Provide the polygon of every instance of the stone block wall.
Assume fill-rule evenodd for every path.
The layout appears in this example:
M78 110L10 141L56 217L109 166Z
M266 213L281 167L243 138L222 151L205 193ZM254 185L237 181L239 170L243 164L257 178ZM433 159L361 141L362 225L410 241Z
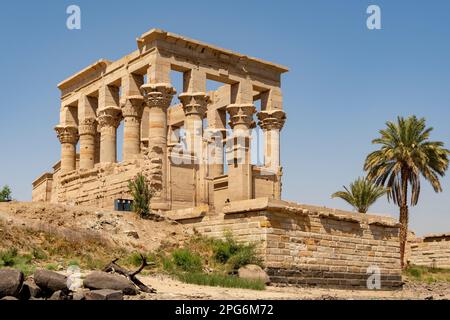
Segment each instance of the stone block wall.
M301 286L305 285L344 288L367 288L368 267L380 268L381 289L393 289L401 286L401 277L398 232L398 224L394 219L383 217L359 214L290 203L284 201L261 198L231 203L223 208L223 215L207 216L199 223L195 224L196 231L209 236L222 237L225 230L230 230L237 240L257 243L265 261L266 269L273 283Z
M439 234L435 235L429 235L422 238L417 238L410 241L408 258L408 262L412 265L424 266L436 268L450 268L450 234Z

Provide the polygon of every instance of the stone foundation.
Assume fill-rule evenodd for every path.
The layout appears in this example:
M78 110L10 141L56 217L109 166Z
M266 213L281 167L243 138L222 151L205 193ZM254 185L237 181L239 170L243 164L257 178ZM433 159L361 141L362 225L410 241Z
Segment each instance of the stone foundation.
M398 223L392 218L368 215L322 208L263 198L231 203L223 208L223 212L214 216L206 215L198 222L194 222L195 229L202 234L221 238L228 229L238 241L256 242L264 258L265 265L272 282L276 284L301 286L305 285L344 288L367 288L368 267L378 267L381 273L381 289L394 289L401 286L401 278Z
M428 235L422 238L416 238L411 240L409 246L408 262L412 265L424 266L436 268L450 268L450 234L434 234L432 235Z

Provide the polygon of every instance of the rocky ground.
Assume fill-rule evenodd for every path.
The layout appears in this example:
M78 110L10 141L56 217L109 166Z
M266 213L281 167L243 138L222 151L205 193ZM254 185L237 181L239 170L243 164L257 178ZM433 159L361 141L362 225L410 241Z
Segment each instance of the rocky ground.
M190 230L173 221L159 221L143 220L128 212L117 212L85 206L68 206L44 203L22 202L0 203L0 221L10 227L14 226L39 231L56 234L66 239L76 241L88 238L98 239L107 243L112 246L133 250L150 251L154 250L164 243L168 245L176 245L184 240L190 234ZM4 242L0 244L0 249L12 244Z

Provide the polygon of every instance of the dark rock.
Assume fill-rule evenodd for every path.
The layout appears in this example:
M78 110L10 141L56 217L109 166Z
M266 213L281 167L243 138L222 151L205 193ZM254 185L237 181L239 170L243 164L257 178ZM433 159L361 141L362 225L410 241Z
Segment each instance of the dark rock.
M0 299L1 300L20 300L18 298L11 296L6 296Z
M34 275L34 282L38 285L45 295L50 295L54 292L60 290L67 291L67 277L63 275L56 272L41 269L36 271Z
M23 272L17 270L9 269L2 269L0 272L0 298L8 296L18 297L21 289L24 278Z
M31 298L37 298L41 296L42 292L42 290L35 283L33 278L29 278L24 281L20 293L20 299L23 300L27 300Z
M96 290L90 291L85 294L85 299L88 300L123 300L123 295L122 291L118 290L104 289L100 289L102 290Z
M122 291L125 295L135 295L139 292L131 281L122 276L99 271L95 271L86 276L83 283L86 288L97 290L102 289L107 289L118 290Z

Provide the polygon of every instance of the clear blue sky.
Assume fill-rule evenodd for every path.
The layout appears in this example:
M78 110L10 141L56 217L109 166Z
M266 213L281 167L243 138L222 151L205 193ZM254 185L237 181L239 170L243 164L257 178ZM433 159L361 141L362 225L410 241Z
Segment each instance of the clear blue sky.
M1 66L0 135L1 139L0 185L10 184L17 200L31 200L31 181L59 160L60 146L52 127L58 122L59 94L56 84L100 58L114 60L136 49L135 38L152 28L159 28L288 66L291 71L283 77L284 106L289 119L282 133L282 160L284 167L284 198L300 202L349 209L340 199L331 200L329 195L361 174L365 155L374 148L370 143L387 120L394 120L399 115L407 116L413 114L426 117L428 125L435 127L432 138L443 141L450 146L450 0L419 1L344 0L338 1L170 1L3 1L0 8ZM426 184L422 191L419 205L411 209L411 226L418 234L450 231L450 180L448 176L441 181L445 192L436 195ZM366 27L366 9L369 4L378 4L382 11L382 30L369 31ZM66 7L71 4L80 5L82 14L82 29L69 31L66 27ZM383 198L374 206L372 211L398 216L398 209Z

